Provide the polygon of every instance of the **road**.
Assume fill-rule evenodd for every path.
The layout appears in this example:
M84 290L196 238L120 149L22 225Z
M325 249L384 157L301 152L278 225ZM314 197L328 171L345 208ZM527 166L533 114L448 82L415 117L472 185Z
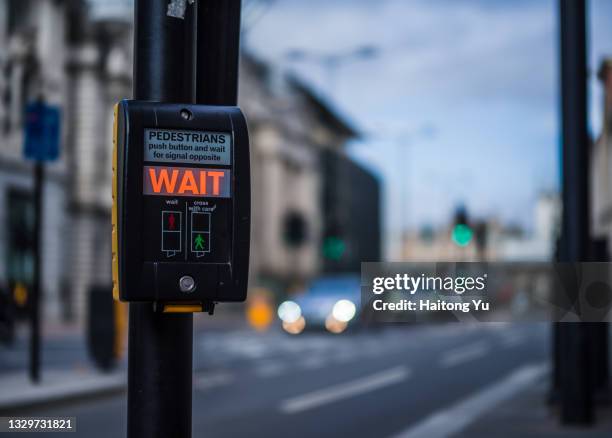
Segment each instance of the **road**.
M59 338L43 338L41 345L42 370L59 369L63 369L74 366L81 367L85 366L89 364L89 359L86 347L85 340L77 336L63 336ZM27 369L29 365L29 331L25 330L17 337L12 345L0 344L0 373L17 372Z
M368 437L394 436L400 432L415 437L430 417L475 396L520 370L535 364L545 364L549 354L549 326L544 324L480 325L452 324L441 326L393 327L374 332L360 332L335 335L308 333L293 337L278 332L259 334L248 331L229 331L195 337L193 416L194 437L270 437L274 436L311 437L353 436ZM126 427L126 395L117 395L23 413L30 415L77 416L77 435L90 438L124 436Z

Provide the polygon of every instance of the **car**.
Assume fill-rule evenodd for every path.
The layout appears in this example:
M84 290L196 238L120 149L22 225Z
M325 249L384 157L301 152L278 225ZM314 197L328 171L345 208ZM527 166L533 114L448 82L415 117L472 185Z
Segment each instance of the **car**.
M314 329L322 329L334 333L341 333L358 321L359 317L360 289L360 277L356 274L345 274L347 275L325 276L313 281L308 288L294 296L291 300L285 301L278 306L278 314L284 330L292 334L298 334L305 330Z

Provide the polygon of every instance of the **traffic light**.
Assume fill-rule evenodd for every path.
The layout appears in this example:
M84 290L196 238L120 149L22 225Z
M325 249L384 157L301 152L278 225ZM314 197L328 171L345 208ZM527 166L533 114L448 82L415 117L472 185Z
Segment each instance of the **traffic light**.
M306 241L308 234L307 221L302 213L295 211L289 211L284 218L284 239L287 245L293 248L296 248L302 245Z
M346 249L346 243L341 237L337 236L329 236L324 239L323 244L323 254L326 259L334 261L339 261L345 253Z
M471 241L474 233L472 229L468 223L468 218L466 210L464 207L459 207L455 213L454 221L454 225L451 234L451 238L454 243L460 247L464 247L468 245Z
M484 221L480 221L475 225L475 229L474 233L475 237L475 242L478 249L482 251L487 247L487 237L488 232L487 227L487 223Z

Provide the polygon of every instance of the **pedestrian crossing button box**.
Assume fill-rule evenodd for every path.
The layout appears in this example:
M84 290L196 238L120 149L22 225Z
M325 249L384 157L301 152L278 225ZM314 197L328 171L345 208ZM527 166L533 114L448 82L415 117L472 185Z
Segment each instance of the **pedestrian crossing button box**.
M249 141L245 118L237 107L173 104L128 100L122 100L115 107L113 166L113 206L112 213L113 293L116 299L131 302L153 302L158 310L170 312L208 310L217 302L236 302L246 300L250 231L250 182Z

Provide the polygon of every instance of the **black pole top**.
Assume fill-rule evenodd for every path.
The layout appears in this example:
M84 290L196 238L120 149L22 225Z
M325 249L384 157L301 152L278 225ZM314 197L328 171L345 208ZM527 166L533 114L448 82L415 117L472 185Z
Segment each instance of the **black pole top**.
M241 4L240 0L209 0L198 3L197 49L197 103L213 105L237 105L240 24L240 18Z
M181 103L195 103L195 34L196 26L195 17L195 5L188 5L184 19L167 15L168 0L136 0L135 5L133 93L134 99Z

